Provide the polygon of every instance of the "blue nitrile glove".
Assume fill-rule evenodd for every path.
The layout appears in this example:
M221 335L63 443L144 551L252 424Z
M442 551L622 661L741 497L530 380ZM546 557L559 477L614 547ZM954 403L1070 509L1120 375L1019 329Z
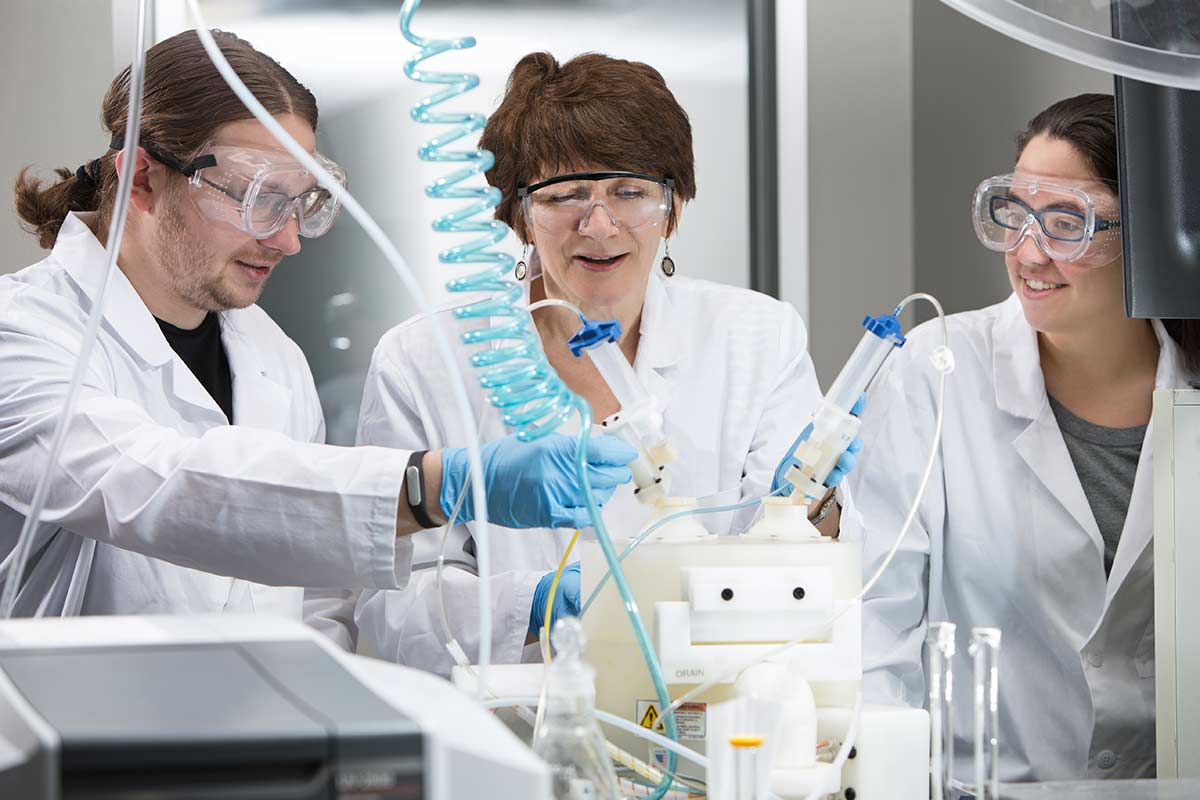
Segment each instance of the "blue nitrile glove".
M556 590L549 623L551 630L556 621L563 616L579 616L581 603L580 592L580 561L567 566L563 571ZM555 574L551 571L540 579L533 596L528 632L536 636L546 622L544 618L546 603Z
M591 525L582 489L577 478L575 461L577 444L576 438L558 434L551 434L531 442L522 442L513 434L488 443L481 448L488 517L492 523L511 528L583 528ZM625 466L637 457L637 451L621 439L601 435L591 438L588 454L588 475L597 504L606 503L618 485L632 481L631 471ZM442 485L439 500L444 514L449 517L467 483L469 471L467 451L461 448L443 449ZM472 492L469 488L457 518L466 523L475 520Z
M811 435L813 428L810 422L789 448L784 458L776 468L772 484L772 493L787 497L791 495L795 488L786 477L787 472L797 463L793 454L798 445ZM861 438L856 436L845 451L839 457L835 466L826 479L825 486L831 489L837 487L856 464L856 454L862 450L864 444ZM862 394L851 410L852 415L861 416L866 403L866 395Z

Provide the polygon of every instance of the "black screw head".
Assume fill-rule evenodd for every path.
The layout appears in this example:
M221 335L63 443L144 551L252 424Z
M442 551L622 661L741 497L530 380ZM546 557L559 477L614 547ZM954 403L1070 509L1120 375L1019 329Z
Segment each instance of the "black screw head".
M847 787L844 792L845 800L855 800L857 794L855 790L851 787Z
M733 599L734 593L731 588L724 588L721 593L722 600L729 601Z
M795 599L799 600L805 598L805 590L801 587L795 587L792 594Z
M857 755L857 751L855 746L852 747L848 755L848 759L854 759Z

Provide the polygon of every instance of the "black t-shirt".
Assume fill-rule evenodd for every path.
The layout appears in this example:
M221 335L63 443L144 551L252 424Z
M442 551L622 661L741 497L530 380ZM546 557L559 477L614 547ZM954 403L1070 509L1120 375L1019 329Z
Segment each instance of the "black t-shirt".
M233 393L231 372L226 352L221 339L219 316L211 311L197 328L190 330L181 329L161 320L156 320L166 339L170 345L216 402L232 424L233 418Z

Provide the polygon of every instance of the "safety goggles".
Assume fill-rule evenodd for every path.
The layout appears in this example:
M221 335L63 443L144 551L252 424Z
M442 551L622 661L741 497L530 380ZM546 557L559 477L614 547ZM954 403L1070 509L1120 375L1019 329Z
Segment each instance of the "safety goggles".
M1026 174L1013 173L989 178L979 184L974 197L974 227L980 242L989 249L1003 252L1014 251L1029 236L1048 257L1057 261L1074 262L1082 266L1104 266L1121 255L1119 200L1109 188L1099 181L1084 182Z
M566 174L516 189L527 219L533 227L549 233L584 232L597 207L602 209L614 226L625 231L635 231L659 225L670 217L675 182L670 178L662 178L631 172L607 171Z
M330 229L340 210L339 202L317 184L316 177L304 166L283 153L228 145L210 144L202 148L198 156L186 163L143 143L144 149L157 160L188 178L190 195L197 210L209 221L227 224L257 239L265 239L275 235L293 218L297 220L300 235L310 238L322 236ZM315 160L345 187L346 173L334 162L318 153L313 153Z

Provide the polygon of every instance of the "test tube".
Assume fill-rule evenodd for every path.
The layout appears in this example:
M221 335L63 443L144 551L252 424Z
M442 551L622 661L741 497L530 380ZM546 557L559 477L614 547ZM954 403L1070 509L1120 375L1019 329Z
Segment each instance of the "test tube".
M729 738L729 742L734 752L734 799L739 800L761 800L765 795L760 784L759 758L763 737L755 735L742 735Z
M977 627L972 629L968 653L973 660L974 694L974 774L977 800L999 800L998 692L998 659L1002 633L997 628Z
M952 708L952 658L955 652L955 624L948 622L938 622L929 624L926 637L928 666L927 674L931 728L931 800L952 800L953 785L954 739Z

